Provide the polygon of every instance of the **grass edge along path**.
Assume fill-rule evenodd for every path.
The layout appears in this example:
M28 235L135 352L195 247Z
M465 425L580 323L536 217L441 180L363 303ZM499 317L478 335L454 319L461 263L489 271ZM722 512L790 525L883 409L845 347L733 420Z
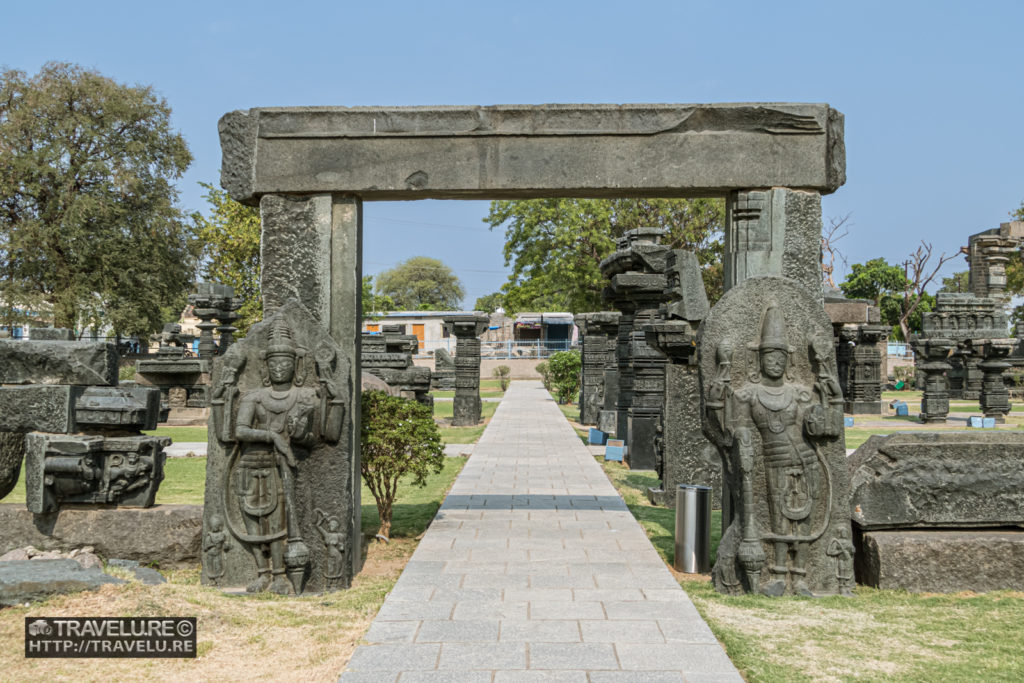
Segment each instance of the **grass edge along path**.
M318 596L284 597L267 593L256 595L230 595L212 587L199 585L200 568L167 571L168 583L149 587L136 582L51 598L30 605L0 609L0 642L16 645L0 649L0 667L3 680L101 681L208 680L336 681L417 546L419 537L423 534L467 459L446 457L442 473L429 476L426 488L400 487L395 507L391 543L371 543L363 572L356 576L351 589ZM25 616L197 616L198 658L190 660L152 659L93 659L86 665L74 659L26 659L19 645L23 637ZM364 485L362 511L364 535L378 528L375 501ZM193 458L191 467L205 466L205 458Z
M965 680L1024 681L1024 592L1001 591L983 594L916 594L858 586L854 598L771 598L764 596L723 596L714 590L707 575L677 574L671 566L674 544L674 511L649 504L645 489L658 483L654 471L632 471L618 462L602 462L604 470L664 560L743 676L751 682L828 681L961 681ZM712 560L720 538L720 512L712 513Z

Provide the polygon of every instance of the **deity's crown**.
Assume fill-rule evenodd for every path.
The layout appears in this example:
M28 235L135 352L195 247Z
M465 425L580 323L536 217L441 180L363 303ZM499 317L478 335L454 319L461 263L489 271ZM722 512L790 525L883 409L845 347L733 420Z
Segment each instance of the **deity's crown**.
M276 355L286 355L294 358L296 354L292 332L283 317L278 317L272 324L269 336L269 343L266 352L268 357Z
M789 346L786 334L784 315L777 304L773 302L769 306L763 319L760 343L758 348L762 351L779 349L789 351Z

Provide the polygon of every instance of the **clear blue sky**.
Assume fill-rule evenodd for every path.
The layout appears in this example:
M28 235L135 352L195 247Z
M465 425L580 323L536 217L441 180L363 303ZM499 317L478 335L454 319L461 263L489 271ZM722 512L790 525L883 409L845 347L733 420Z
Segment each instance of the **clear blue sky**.
M1019 32L1024 24L1024 2L1002 2L570 2L299 2L33 2L5 3L1 16L0 65L34 72L49 59L76 62L122 82L150 84L167 99L196 159L180 186L182 204L189 210L205 209L198 182L218 182L220 158L216 121L226 111L261 106L324 105L379 105L789 101L826 102L846 114L847 184L824 201L825 220L851 214L851 234L839 244L852 264L880 255L901 262L924 238L939 252L957 251L971 233L998 226L1024 199L1024 56ZM467 287L466 307L504 282L503 235L483 226L487 202L367 203L365 215L364 273L374 274L414 255L430 255L449 263ZM959 258L946 271L967 267Z

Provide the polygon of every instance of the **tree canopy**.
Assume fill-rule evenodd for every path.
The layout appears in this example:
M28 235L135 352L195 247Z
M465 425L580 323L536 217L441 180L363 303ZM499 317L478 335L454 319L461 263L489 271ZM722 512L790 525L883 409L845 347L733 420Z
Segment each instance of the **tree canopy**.
M260 279L261 266L260 251L261 227L259 209L243 205L231 199L227 192L212 185L203 183L207 191L204 197L210 205L210 216L206 217L196 211L193 215L199 237L203 243L203 277L205 281L220 283L233 287L236 297L242 298L244 303L237 312L241 317L235 324L239 329L240 334L245 334L251 325L262 319L262 299Z
M148 86L120 84L96 72L66 63L48 63L34 77L13 69L0 73L0 295L5 323L23 322L31 311L52 311L55 325L75 329L109 324L117 334L146 334L159 328L168 314L168 308L182 303L195 274L199 246L192 227L177 206L175 183L193 160L183 137L170 126L171 107Z
M477 298L474 306L474 310L481 311L489 314L493 313L499 308L504 308L504 295L500 292L496 292Z
M465 293L462 284L450 268L439 260L423 256L417 256L404 261L393 268L378 274L375 289L376 294L390 297L396 310L457 310Z
M394 303L389 296L383 295L375 294L373 290L373 276L362 276L362 317L364 320L373 318L380 314L384 314L395 309Z
M616 239L628 230L646 226L662 227L669 231L665 242L673 247L694 251L702 265L705 285L713 303L722 293L722 234L724 222L724 202L719 199L603 199L549 199L493 201L485 221L493 229L504 227L506 240L504 249L505 263L514 269L502 289L505 309L511 313L524 310L585 312L604 309L601 293L607 283L599 271L600 261L614 251Z

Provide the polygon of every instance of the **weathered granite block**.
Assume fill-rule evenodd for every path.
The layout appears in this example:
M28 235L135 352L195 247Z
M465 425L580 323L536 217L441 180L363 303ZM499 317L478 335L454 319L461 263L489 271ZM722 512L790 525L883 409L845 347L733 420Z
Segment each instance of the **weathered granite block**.
M36 516L22 504L1 504L0 509L0 553L30 545L39 549L67 551L91 545L102 558L122 558L158 566L162 569L194 567L200 558L202 531L202 505L159 505L148 508L69 508Z
M98 429L104 428L115 429L149 430L156 429L159 420L161 407L161 392L159 388L134 385L129 387L89 387L77 400L74 413L74 421L83 428ZM38 431L57 431L39 428Z
M17 341L0 339L0 384L62 384L96 386L112 386L117 384L119 358L114 344L93 342L41 341Z
M15 432L41 431L55 433L68 433L76 431L75 414L75 407L79 398L85 391L85 387L69 385L33 385L0 386L0 430Z
M121 579L108 575L98 568L86 569L73 559L54 559L52 560L29 560L0 562L0 606L8 607L43 599L55 594L63 594L96 589L105 584L115 584L126 583Z
M0 431L0 499L8 495L17 483L24 457L24 433L18 432Z
M1000 430L989 432L911 432L871 436L848 460L852 488L850 502L853 521L862 529L964 527L1024 526L1024 433Z
M856 570L858 582L877 588L901 590L912 592L946 592L1006 590L1024 590L1024 531L1002 530L973 530L967 531L912 530L908 531L872 531L864 533L857 554Z

